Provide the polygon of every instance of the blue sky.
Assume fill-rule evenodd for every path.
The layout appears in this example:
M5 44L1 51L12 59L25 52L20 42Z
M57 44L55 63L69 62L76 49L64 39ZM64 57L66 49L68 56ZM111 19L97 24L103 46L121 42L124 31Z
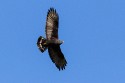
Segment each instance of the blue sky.
M2 0L0 3L0 47L0 83L125 83L125 0L67 0L9 0ZM50 7L54 7L59 14L60 19L59 28L59 39L66 41L60 46L67 60L68 64L64 71L59 71L55 66L50 59L47 50L45 53L41 53L38 49L36 45L37 38L41 35L45 36L45 24L47 12Z

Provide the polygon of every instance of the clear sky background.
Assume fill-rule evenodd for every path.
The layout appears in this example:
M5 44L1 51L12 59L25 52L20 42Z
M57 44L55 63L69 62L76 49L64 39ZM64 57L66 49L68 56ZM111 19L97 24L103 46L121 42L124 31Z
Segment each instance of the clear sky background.
M125 83L125 0L1 0L0 3L0 83ZM65 70L59 71L52 62L49 57L48 52L42 53L38 50L36 43L37 42L37 38L41 35L45 36L45 24L47 12L50 7L54 7L59 14L60 19L59 28L59 39L66 41L60 46L67 60L68 64Z

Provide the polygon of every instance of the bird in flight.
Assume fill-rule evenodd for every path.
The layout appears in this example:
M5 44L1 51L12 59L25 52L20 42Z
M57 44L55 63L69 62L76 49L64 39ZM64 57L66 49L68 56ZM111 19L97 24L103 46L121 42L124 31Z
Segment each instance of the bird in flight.
M61 50L60 46L64 41L59 40L58 37L59 39L58 34L59 18L59 16L57 12L56 13L56 9L52 8L51 7L48 11L46 21L45 34L46 32L46 38L45 38L42 36L39 37L37 41L37 45L39 49L42 53L47 49L48 49L48 52L50 57L52 61L59 70L61 70L65 69L65 67L67 64L67 62Z

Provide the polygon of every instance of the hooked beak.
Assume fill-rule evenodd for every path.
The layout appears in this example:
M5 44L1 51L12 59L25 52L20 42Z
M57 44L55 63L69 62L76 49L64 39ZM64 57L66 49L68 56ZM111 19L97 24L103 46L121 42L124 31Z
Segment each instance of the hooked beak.
M61 41L61 44L65 42L63 41Z

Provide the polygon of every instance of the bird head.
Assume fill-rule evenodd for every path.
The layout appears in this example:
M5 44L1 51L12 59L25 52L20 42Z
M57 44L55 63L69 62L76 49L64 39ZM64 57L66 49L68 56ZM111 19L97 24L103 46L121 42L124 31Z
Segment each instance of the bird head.
M59 40L59 41L60 46L63 42L64 44L64 41Z

